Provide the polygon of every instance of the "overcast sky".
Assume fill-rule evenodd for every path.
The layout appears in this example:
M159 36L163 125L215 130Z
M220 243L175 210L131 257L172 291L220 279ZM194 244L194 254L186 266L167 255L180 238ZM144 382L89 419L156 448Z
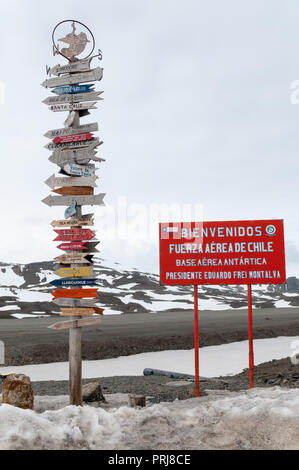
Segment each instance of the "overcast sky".
M51 33L56 23L65 19L76 19L87 24L94 33L96 44L103 52L104 78L95 87L104 91L104 99L91 115L82 119L82 123L99 121L99 136L105 141L98 153L107 159L99 171L98 191L107 193L105 200L110 209L126 202L129 211L149 209L152 204L181 204L202 205L204 220L284 219L287 254L287 275L299 275L299 213L298 202L299 182L299 105L291 104L291 83L299 78L299 0L184 0L106 0L72 1L1 0L0 36L1 52L1 82L5 87L4 103L0 105L1 115L1 229L0 261L21 263L50 259L57 255L50 221L63 215L63 208L49 208L40 201L51 192L43 181L55 172L55 166L48 161L49 151L42 147L49 141L42 136L47 130L62 127L67 113L51 113L41 101L50 93L39 85L46 78L45 65L65 64L65 59L52 56ZM102 221L114 222L99 209L95 209L99 240L102 232L101 254L104 258L151 271L158 271L158 238L136 240L130 235L109 239ZM127 217L131 230L135 219ZM94 58L93 66L102 65Z

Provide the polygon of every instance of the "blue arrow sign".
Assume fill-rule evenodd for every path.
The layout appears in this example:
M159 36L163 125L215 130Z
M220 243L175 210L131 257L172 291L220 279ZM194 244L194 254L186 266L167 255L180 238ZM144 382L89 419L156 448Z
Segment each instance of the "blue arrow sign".
M62 286L79 286L96 285L97 279L85 279L69 278L65 278L63 279L56 279L50 282L52 285L61 287Z
M91 87L95 85L93 84L84 84L82 85L76 85L62 86L54 88L51 92L59 95L68 94L84 93L89 92L91 91Z
M72 216L76 215L77 211L77 202L76 200L73 204L66 208L65 213L64 212L65 219L71 218Z

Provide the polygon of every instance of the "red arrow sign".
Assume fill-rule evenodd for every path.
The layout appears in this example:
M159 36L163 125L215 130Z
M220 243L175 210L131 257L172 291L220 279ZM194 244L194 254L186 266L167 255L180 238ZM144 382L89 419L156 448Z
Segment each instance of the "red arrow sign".
M80 242L76 242L72 243L63 243L57 246L59 247L56 248L67 251L68 250L79 250L88 249L85 245L84 243Z
M95 232L89 229L56 229L58 230L53 230L59 235L53 240L56 241L77 241L88 240L92 239L95 235Z
M93 289L57 289L51 294L56 298L77 298L94 297L98 297L97 293L97 288Z
M75 134L62 136L60 137L58 136L53 139L53 143L57 144L62 143L66 143L83 141L90 140L93 138L93 134L91 133L82 133L80 134Z

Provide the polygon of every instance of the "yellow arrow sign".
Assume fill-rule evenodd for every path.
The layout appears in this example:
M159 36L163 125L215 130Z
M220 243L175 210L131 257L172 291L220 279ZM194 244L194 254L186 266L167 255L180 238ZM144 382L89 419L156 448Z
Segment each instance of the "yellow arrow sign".
M93 273L93 268L92 266L88 267L81 267L63 268L59 269L54 273L57 275L61 277L80 277L91 276Z

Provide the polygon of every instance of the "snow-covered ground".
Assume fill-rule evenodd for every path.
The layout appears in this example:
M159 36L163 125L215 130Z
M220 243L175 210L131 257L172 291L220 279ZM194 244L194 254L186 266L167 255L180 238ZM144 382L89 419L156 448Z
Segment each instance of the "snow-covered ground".
M94 264L94 269L97 274L100 306L104 308L104 314L112 314L149 312L161 312L173 309L184 311L193 309L193 295L192 286L163 286L157 274L143 272L131 267L122 266L118 263L113 263L95 256L93 260ZM6 318L15 313L23 313L27 315L34 315L36 310L49 315L55 315L59 314L59 308L52 303L52 292L54 288L49 283L56 278L54 271L54 263L49 261L26 264L0 264L0 317ZM240 308L247 308L247 286L222 286L202 285L199 290L199 309L213 311ZM253 285L252 290L254 308L278 308L299 307L299 292L287 292L278 286L264 285ZM20 308L22 312L15 312ZM20 315L14 318L21 319ZM22 318L32 318L28 316Z
M168 350L166 351L153 352L102 360L83 361L83 378L88 378L133 375L142 375L144 368L153 368L190 374L194 374L194 350ZM248 367L248 340L221 345L204 347L200 349L200 376L205 377L213 377L227 375L233 375ZM279 338L260 339L254 340L254 356L256 365L266 362L291 356L294 352L299 343L299 337L277 337ZM27 374L32 381L55 380L68 380L69 372L68 362L35 365L0 367L0 372L15 372Z
M135 409L123 406L106 410L89 406L79 407L69 406L40 413L4 405L0 407L0 450L19 449L181 449L189 449L299 449L299 393L297 389L287 390L276 387L235 393L223 391L214 392L207 396L169 403L161 403L141 409ZM43 405L46 406L47 397L43 397Z

